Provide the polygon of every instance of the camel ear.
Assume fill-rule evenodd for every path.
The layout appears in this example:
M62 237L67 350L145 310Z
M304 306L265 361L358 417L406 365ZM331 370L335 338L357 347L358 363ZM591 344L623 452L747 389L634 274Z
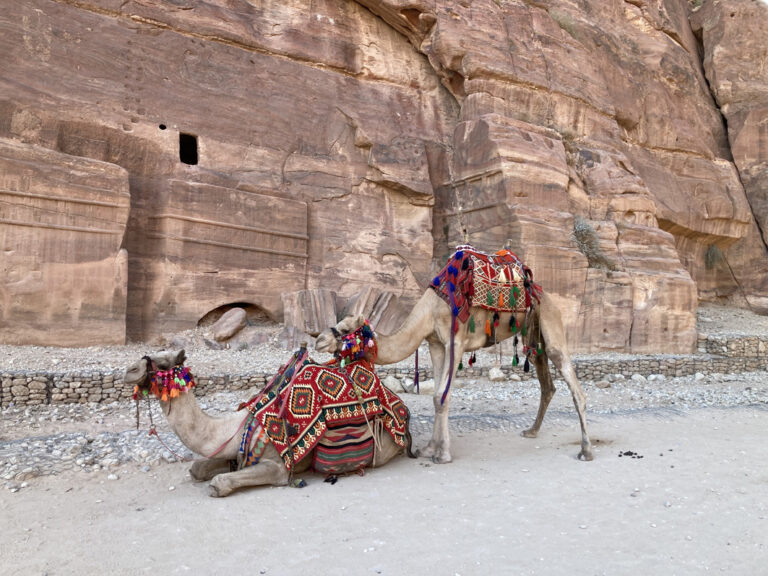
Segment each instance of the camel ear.
M174 363L174 365L181 365L185 362L186 358L185 350L181 349L176 353L176 357Z

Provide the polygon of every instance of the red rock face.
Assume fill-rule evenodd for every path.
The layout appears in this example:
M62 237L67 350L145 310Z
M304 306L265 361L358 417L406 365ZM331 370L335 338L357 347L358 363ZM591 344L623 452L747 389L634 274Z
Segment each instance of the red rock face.
M690 351L695 345L696 300L745 294L750 305L764 307L765 225L765 74L758 73L765 46L766 5L740 0L732 8L707 0L695 10L682 0L599 1L531 3L521 1L335 0L269 2L178 1L61 3L35 0L8 5L0 16L0 179L4 279L0 280L2 342L82 345L143 339L194 325L210 311L234 303L255 305L282 321L284 294L320 289L336 295L339 307L372 289L398 297L400 305L413 303L454 245L465 239L489 252L509 243L560 302L573 350ZM592 254L574 236L574 227L593 235ZM755 27L745 40L741 26Z

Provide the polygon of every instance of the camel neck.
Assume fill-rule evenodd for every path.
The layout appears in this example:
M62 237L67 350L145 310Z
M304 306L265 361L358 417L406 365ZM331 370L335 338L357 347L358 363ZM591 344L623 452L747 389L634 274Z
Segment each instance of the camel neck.
M216 458L235 458L239 447L241 426L242 421L247 415L245 411L221 417L213 417L205 413L200 407L193 393L188 391L167 402L161 402L162 409L172 430L176 433L182 443L190 450L202 456L209 456L226 443L226 447L216 454Z
M376 364L384 365L398 362L410 356L427 336L434 330L434 322L432 309L434 305L434 300L439 298L433 290L428 289L412 310L401 326L393 334L387 335L377 334L378 355L376 359Z

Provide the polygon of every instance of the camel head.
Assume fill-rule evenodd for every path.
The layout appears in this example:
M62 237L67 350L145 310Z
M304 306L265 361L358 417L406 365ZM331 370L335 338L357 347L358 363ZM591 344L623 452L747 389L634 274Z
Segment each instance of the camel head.
M319 352L329 353L334 354L341 350L342 337L358 329L364 324L365 320L364 315L360 314L358 315L348 315L340 321L333 327L328 328L324 330L318 335L315 345L315 349Z
M136 387L140 389L149 389L149 376L153 370L168 370L175 366L183 364L186 358L184 349L176 351L165 351L145 356L128 367L125 371L123 379L126 385Z

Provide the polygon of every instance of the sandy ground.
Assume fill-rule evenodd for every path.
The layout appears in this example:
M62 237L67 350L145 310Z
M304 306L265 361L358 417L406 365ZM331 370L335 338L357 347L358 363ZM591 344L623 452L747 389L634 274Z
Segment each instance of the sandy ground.
M687 575L714 573L753 575L768 574L768 462L766 444L768 409L761 405L725 409L705 408L691 410L651 409L593 415L589 420L597 457L591 462L577 461L579 434L574 412L555 412L536 440L524 439L515 431L481 431L453 435L454 462L445 466L403 457L362 477L345 477L333 486L310 474L306 488L258 488L241 491L225 499L208 498L206 485L192 482L183 463L162 465L147 472L125 467L116 482L104 474L75 472L37 479L35 489L0 493L2 520L2 575L205 574L350 574L430 575L533 574L630 575L653 573ZM529 407L518 415L526 421L535 414ZM416 435L417 444L428 439L426 429Z

